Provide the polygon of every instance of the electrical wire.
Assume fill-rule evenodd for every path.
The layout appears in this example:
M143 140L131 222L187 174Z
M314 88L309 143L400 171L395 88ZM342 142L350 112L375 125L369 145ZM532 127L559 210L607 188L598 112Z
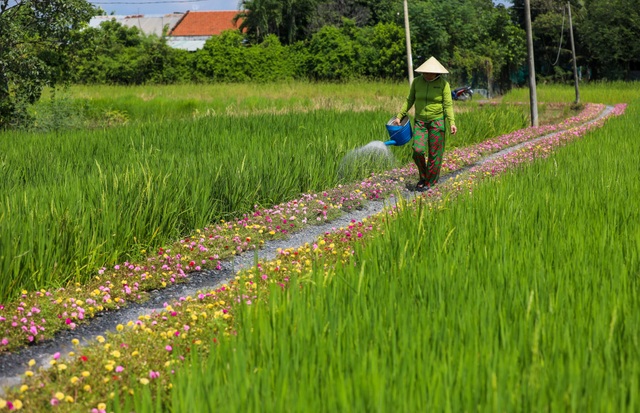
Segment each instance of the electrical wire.
M150 1L136 2L132 3L131 1L127 2L123 1L124 2L114 2L108 1L104 2L100 1L93 1L93 3L100 4L126 4L130 5L147 4L157 4L180 3L189 3L204 2L209 0L181 0L169 1L165 1L159 0L161 1Z
M566 7L563 7L563 18L561 32L559 47L558 48L558 52L556 60L552 65L553 66L557 65L557 64L559 60L563 38L564 26L565 21Z

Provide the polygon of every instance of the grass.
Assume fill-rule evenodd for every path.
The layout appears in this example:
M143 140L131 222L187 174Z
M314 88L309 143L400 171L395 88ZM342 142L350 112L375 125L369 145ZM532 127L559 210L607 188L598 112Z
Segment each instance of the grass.
M579 86L581 102L586 102L610 104L627 103L637 99L638 93L640 86L639 82L627 82L617 81L615 82L597 82L581 83ZM575 101L575 89L573 85L557 85L538 85L537 90L537 96L538 102L558 102L571 103ZM514 89L505 95L502 100L502 103L529 102L529 88Z

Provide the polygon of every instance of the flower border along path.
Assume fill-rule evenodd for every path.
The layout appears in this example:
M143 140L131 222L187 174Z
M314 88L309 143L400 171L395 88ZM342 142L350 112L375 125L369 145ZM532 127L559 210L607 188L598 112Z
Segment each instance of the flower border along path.
M329 242L327 247L327 242L334 239L331 237L338 236L337 242L338 240L342 244L348 245L351 240L357 241L357 240L366 238L365 235L370 233L372 230L377 231L372 224L364 224L364 222L358 223L354 221L347 228L346 230L342 229L334 233L329 233L325 234L325 238L311 247L308 245L302 249L302 252L298 250L291 252L289 250L285 250L282 254L286 255L291 254L295 259L296 256L311 252L316 256L320 256L328 254L329 252L333 255L338 254L335 247L336 243L334 242ZM383 183L384 182L391 184L386 186L381 185L379 182L372 185L373 191L369 192L369 197L372 198L377 197L378 199L383 192L393 191L398 189L398 182L402 182L402 172L393 176L393 174L382 179ZM465 186L460 184L460 180L456 178L456 181L451 181L446 183L442 186L441 190L437 192L435 191L430 192L429 194L433 200L439 199L442 193L453 192L461 190ZM50 369L50 372L56 372L61 373L67 369L67 365L63 363L58 365L55 369ZM254 300L258 296L251 296L243 292L241 299L236 296L236 300L245 300L250 302L253 297ZM231 292L234 291L234 288L226 287L227 289L218 290L215 295L218 296L224 295L224 292L227 291ZM226 316L225 310L229 312L231 307L227 308L226 307L219 311L224 311L219 314L225 314L222 316L222 320L230 319L232 316ZM378 177L374 177L360 184L360 188L365 185L370 185L372 181L380 178ZM298 261L296 265L298 266L296 272L302 272L304 269L306 264L302 266L301 261ZM362 191L358 189L354 189L357 196L350 198L353 199L357 199L361 197ZM133 272L140 271L132 264L128 264L128 269ZM350 253L346 251L338 255L346 259L350 257ZM123 373L123 366L111 366L116 369L118 373ZM195 250L194 246L199 244L194 245L190 243L186 244L188 250L191 251ZM226 300L219 300L217 303L223 306L230 302ZM200 294L199 298L204 299L210 296L209 294L204 295ZM279 265L276 265L272 270L277 273L279 270ZM188 324L184 324L186 329L185 332L191 329ZM280 274L287 272L286 267L283 267ZM163 257L166 261L167 257L164 255L168 255L166 250L163 255ZM177 338L180 332L176 330L174 333ZM265 272L263 280L269 279ZM123 290L126 290L127 284L123 283ZM305 259L305 263L309 263L313 260ZM288 280L287 276L282 280L286 283ZM211 303L207 304L207 308L212 308ZM492 145L488 146L495 149L498 146ZM145 315L142 319L148 319L149 315ZM189 264L195 263L196 262L190 259ZM504 142L512 142L514 141L505 139ZM57 357L54 357L53 363L55 364ZM299 208L304 208L304 205L298 205ZM214 328L213 330L217 331L221 331L220 329ZM184 240L181 244L185 245L184 244L188 241ZM286 217L281 220L285 223ZM139 320L138 324L132 324L134 325L141 325ZM413 170L408 172L413 175ZM120 351L115 351L116 356ZM64 401L57 398L58 402ZM192 267L198 267L195 265L189 265ZM166 268L162 268L166 271L169 270ZM227 331L231 327L227 326ZM350 199L344 197L342 199ZM182 336L186 338L186 334ZM252 282L247 285L252 285ZM245 216L245 223L247 220ZM193 321L193 314L191 318ZM108 370L110 368L104 367ZM75 380L76 383L79 379ZM201 248L197 249L201 251ZM120 269L116 269L117 272ZM203 314L207 314L204 311ZM220 264L218 262L218 267ZM199 241L202 242L202 239ZM151 349L149 350L156 351ZM77 304L77 300L75 303ZM214 307L217 305L213 305ZM88 356L84 356L85 358ZM277 210L278 208L274 209Z

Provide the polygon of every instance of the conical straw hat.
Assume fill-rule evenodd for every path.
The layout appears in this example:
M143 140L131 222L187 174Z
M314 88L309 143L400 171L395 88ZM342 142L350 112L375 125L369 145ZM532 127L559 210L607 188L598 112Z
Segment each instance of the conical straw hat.
M434 57L432 56L425 62L415 70L415 72L422 73L426 73L445 74L449 73L447 69Z

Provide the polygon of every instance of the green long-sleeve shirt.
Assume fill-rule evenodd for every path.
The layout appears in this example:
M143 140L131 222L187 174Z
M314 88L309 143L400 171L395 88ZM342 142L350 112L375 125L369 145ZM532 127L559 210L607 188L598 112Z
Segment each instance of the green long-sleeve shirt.
M423 76L417 76L411 84L410 91L406 101L401 110L397 116L400 119L407 115L408 110L415 104L415 118L424 121L430 121L444 117L448 121L450 125L455 125L451 92L449 83L441 77L429 82L424 79Z

